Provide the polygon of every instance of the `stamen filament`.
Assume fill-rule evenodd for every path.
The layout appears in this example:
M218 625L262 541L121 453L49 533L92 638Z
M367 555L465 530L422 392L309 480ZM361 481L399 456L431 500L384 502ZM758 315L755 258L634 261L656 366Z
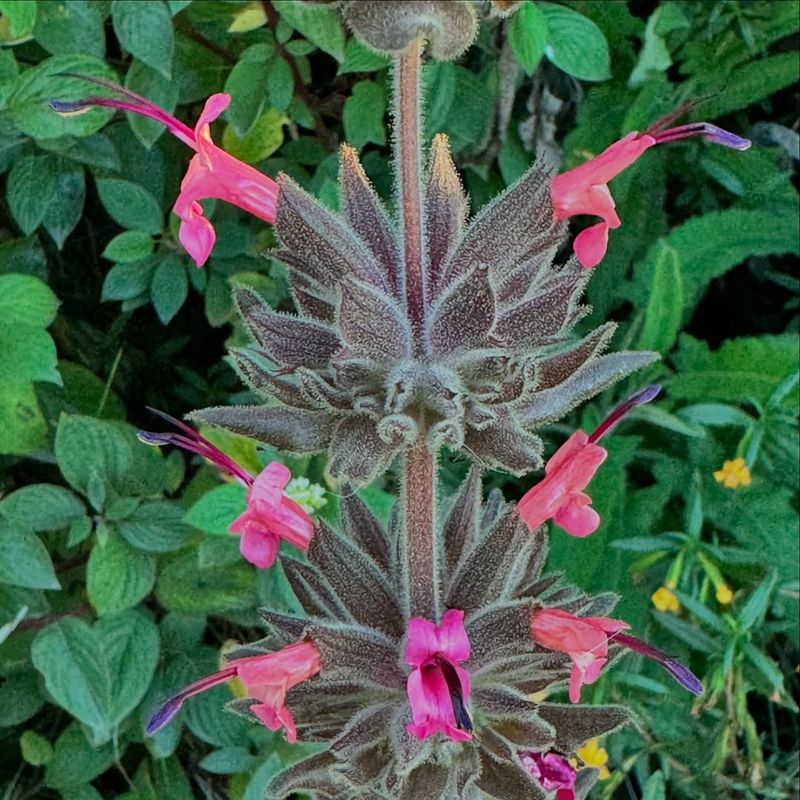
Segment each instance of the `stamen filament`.
M171 721L180 710L185 700L190 697L205 691L236 676L238 670L238 666L232 665L218 672L200 679L189 685L163 703L150 719L146 728L147 735L152 735Z
M642 389L634 394L613 410L588 438L589 443L595 443L614 428L634 407L651 402L657 396L661 390L661 386L657 384L653 384Z

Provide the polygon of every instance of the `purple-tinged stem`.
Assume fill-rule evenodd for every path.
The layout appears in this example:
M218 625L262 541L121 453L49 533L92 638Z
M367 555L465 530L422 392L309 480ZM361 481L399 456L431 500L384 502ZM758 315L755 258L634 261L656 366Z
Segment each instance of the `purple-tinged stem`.
M661 391L661 386L657 384L653 384L646 387L634 394L614 409L589 437L588 441L594 443L596 442L613 429L631 410L637 406L651 402Z
M704 688L700 680L685 666L676 659L672 658L660 650L637 638L623 634L618 633L610 637L614 642L661 664L683 688L695 695L703 694Z
M436 459L423 442L419 442L405 453L403 465L403 479L402 504L406 534L406 552L409 587L410 614L437 622L437 591L438 581L434 545Z
M395 112L394 128L397 171L400 192L399 207L401 216L406 288L406 306L414 331L417 348L421 347L421 341L425 307L425 282L423 252L424 238L422 211L421 153L420 142L420 85L422 40L418 37L395 62L394 70Z

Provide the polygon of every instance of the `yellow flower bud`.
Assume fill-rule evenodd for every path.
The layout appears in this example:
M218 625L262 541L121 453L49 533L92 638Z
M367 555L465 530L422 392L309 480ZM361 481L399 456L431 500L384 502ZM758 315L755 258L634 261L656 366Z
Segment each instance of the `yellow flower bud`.
M724 583L720 583L716 588L715 596L719 603L727 605L733 600L733 593L729 587Z
M679 613L681 606L675 594L666 586L662 586L651 595L651 600L656 609L663 612Z
M739 457L732 460L728 460L724 461L722 468L713 473L714 477L717 482L722 484L727 488L734 489L751 484L751 473L743 458Z

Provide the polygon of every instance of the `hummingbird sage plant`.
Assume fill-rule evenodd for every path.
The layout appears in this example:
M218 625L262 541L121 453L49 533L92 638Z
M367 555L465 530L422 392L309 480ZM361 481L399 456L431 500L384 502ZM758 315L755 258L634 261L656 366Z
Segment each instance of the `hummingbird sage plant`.
M659 388L647 387L625 402L591 435L578 430L547 461L545 477L517 505L494 492L484 501L481 474L486 467L521 476L544 467L540 429L658 357L648 352L605 352L616 327L611 321L578 338L569 333L588 310L579 299L607 245L608 231L620 225L606 182L655 144L695 134L741 149L745 140L702 124L626 137L589 162L556 178L552 164L540 159L520 179L473 216L444 134L423 142L421 74L424 58L455 58L471 44L477 25L473 2L339 2L346 23L365 46L392 57L395 187L389 209L371 187L354 148L342 144L340 155L341 212L330 211L285 174L275 182L213 145L208 124L228 105L225 96L213 95L193 130L131 93L54 106L64 112L99 103L159 119L195 153L174 210L181 216L181 241L199 265L207 258L216 234L197 201L207 196L226 200L272 223L279 247L269 255L286 265L297 313L278 312L251 288L234 288L234 299L253 344L231 352L242 378L264 403L197 410L190 417L292 453L326 453L342 494L340 522L316 524L282 493L289 471L273 462L255 479L185 425L181 434L141 434L149 444L177 444L207 458L248 488L248 509L233 525L246 559L266 569L278 558L304 612L260 611L269 634L228 653L229 666L167 699L147 728L152 733L173 718L187 698L230 678L240 678L249 696L230 705L259 723L321 748L273 778L267 796L280 799L300 790L322 798L561 800L584 797L597 773L573 759L580 747L629 721L625 707L580 704L581 685L593 683L609 662L629 649L657 661L689 692L702 693L700 682L680 663L627 633L628 623L607 617L618 599L612 592L591 597L542 572L548 555L548 519L577 538L592 534L600 520L584 490L607 456L597 441L635 405L653 400ZM354 492L398 463L400 499L385 527ZM456 497L442 497L436 468L443 448L475 462ZM604 220L577 237L574 258L566 254L566 217L590 213ZM281 539L295 546L278 556ZM570 702L548 700L568 691Z

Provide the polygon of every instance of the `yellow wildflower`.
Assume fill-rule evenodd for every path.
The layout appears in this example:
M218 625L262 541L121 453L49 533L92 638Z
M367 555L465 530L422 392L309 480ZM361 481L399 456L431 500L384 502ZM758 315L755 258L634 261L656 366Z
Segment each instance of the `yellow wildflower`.
M724 583L719 583L716 587L715 595L718 603L727 605L733 600L733 593L729 587Z
M679 613L681 606L675 594L666 586L662 586L651 595L651 600L656 609L663 612Z
M751 476L750 471L743 458L739 457L732 460L725 460L721 469L714 472L713 474L716 481L722 484L727 488L734 489L751 484Z
M599 740L595 738L588 741L580 748L577 751L577 755L583 762L585 766L597 769L599 773L598 778L602 781L607 780L610 776L610 772L607 766L608 758L608 754L606 750L599 745Z

